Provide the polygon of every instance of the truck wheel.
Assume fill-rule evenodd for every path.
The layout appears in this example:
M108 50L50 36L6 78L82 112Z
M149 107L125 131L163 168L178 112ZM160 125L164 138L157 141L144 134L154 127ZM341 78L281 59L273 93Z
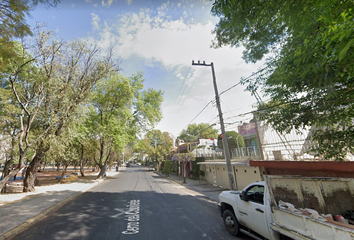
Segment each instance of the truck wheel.
M229 210L225 210L223 213L223 221L225 226L227 230L230 234L235 236L239 234L239 224L233 212Z

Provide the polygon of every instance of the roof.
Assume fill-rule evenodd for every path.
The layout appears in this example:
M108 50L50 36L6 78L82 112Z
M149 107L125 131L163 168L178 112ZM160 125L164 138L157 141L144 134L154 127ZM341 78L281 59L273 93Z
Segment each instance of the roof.
M203 165L226 165L226 162L224 161L222 162L199 162L196 164ZM231 162L231 165L234 166L250 166L249 163L250 162Z

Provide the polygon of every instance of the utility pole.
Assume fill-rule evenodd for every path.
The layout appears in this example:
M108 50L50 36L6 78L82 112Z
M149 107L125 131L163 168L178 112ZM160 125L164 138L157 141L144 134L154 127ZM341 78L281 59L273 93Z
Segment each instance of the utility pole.
M214 88L215 92L217 108L218 108L219 117L222 135L222 137L224 152L226 160L227 168L228 171L229 183L232 190L235 190L235 187L233 174L230 157L229 146L228 148L227 137L225 131L223 118L221 109L219 96L217 87L215 74L213 62L209 63L211 64L206 64L204 60L201 64L199 60L196 64L193 59L192 64L192 65L205 66L211 66L212 70Z

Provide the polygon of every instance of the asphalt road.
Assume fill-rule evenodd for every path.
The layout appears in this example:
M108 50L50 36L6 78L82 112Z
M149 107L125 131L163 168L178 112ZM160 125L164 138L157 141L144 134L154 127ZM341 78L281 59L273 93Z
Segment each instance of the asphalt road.
M235 238L227 233L218 212L216 203L209 200L197 193L187 189L177 183L172 182L144 168L135 166L127 169L110 180L98 185L67 204L57 211L13 238L21 240L28 239L93 239L97 240L112 239L177 240L202 239L251 239L247 237Z

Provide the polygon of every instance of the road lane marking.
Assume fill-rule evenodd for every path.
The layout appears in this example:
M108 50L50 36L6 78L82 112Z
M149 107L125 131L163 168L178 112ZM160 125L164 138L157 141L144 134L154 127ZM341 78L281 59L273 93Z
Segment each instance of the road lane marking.
M126 207L127 207L127 210L123 213L125 214L125 218L124 220L128 221L127 226L127 230L126 230L121 233L126 234L135 234L139 233L139 226L140 214L139 216L140 210L140 200L131 200Z
M115 208L114 210L120 212L116 214L112 216L110 217L112 218L117 218L121 215L124 215L125 211L124 209Z

